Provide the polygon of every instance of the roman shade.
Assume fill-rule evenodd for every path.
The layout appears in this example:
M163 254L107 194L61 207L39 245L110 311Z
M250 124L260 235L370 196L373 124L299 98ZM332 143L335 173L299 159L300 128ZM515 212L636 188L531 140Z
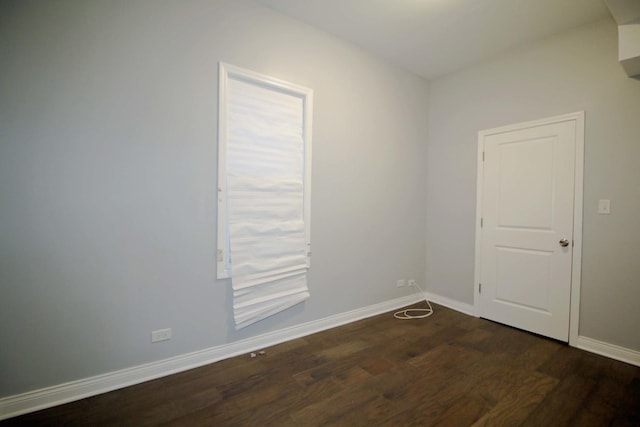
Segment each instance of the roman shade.
M219 270L231 278L233 293L233 310L236 328L240 329L301 302L310 297L307 282L310 252L308 213L310 171L309 90L221 63L221 111L219 147L220 159L219 212L223 210L222 240L219 239Z

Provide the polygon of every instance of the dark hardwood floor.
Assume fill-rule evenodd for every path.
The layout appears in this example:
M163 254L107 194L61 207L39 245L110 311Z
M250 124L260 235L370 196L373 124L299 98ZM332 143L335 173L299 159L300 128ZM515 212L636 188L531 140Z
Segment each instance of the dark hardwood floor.
M472 425L539 426L640 426L640 368L585 352L554 341L488 321L467 316L434 304L435 314L430 318L406 321L395 319L388 313L265 349L266 353L255 358L245 355L167 377L1 422L0 426L76 425L81 426L121 425L126 426L168 425L175 426L305 426L328 425L353 426L468 426Z

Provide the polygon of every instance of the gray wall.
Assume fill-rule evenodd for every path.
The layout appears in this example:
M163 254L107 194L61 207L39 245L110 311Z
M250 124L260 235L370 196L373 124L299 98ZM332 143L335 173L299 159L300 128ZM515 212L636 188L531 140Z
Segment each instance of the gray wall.
M7 396L202 349L405 296L411 291L394 287L398 278L413 278L424 285L425 259L425 151L428 84L422 79L381 62L356 47L252 3L235 0L205 1L137 1L15 1L2 3L0 18L0 374L0 396ZM313 149L312 231L313 257L309 280L311 300L237 333L233 329L228 281L215 281L217 69L220 60L315 89ZM173 340L151 345L150 330L173 327Z
M477 132L484 129L581 110L586 110L583 247L580 319L580 335L640 351L640 311L637 307L640 292L640 81L628 78L617 60L617 35L615 23L608 19L557 36L449 76L430 82L429 139L427 158L427 286L430 291L469 304L473 304ZM597 214L598 199L611 199L611 216L602 216Z

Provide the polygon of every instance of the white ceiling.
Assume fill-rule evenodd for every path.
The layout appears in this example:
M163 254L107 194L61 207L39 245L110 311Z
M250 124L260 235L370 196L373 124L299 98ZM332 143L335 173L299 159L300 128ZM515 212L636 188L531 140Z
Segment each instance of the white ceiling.
M351 41L399 66L430 79L461 69L502 52L574 27L610 16L603 0L255 0L263 4L320 29Z

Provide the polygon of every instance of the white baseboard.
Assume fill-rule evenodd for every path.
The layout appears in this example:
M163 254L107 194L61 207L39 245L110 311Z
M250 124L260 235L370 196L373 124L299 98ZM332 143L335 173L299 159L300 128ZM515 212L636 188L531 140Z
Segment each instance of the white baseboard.
M582 336L578 336L575 347L613 359L637 366L640 366L640 352L626 348Z
M468 304L435 294L428 292L424 292L424 294L429 301L433 302L446 307L463 313L468 315L477 317L476 310L474 305Z
M590 338L583 336L578 336L575 343L569 343L574 347L597 354L616 360L631 364L636 366L640 366L640 352L623 347ZM477 316L476 310L474 306L432 293L426 292L424 294L430 301L472 316Z
M11 396L0 399L0 420L74 401L165 376L202 366L221 360L272 346L287 341L397 309L423 300L419 294L400 298L347 312L243 340L134 367Z
M221 360L272 346L277 344L397 309L423 300L421 295L417 294L358 309L251 338L134 367L3 398L0 399L0 420L51 407L125 387L209 364ZM634 365L640 366L640 352L578 335L575 347ZM432 302L472 316L476 316L475 306L427 292L423 294Z

